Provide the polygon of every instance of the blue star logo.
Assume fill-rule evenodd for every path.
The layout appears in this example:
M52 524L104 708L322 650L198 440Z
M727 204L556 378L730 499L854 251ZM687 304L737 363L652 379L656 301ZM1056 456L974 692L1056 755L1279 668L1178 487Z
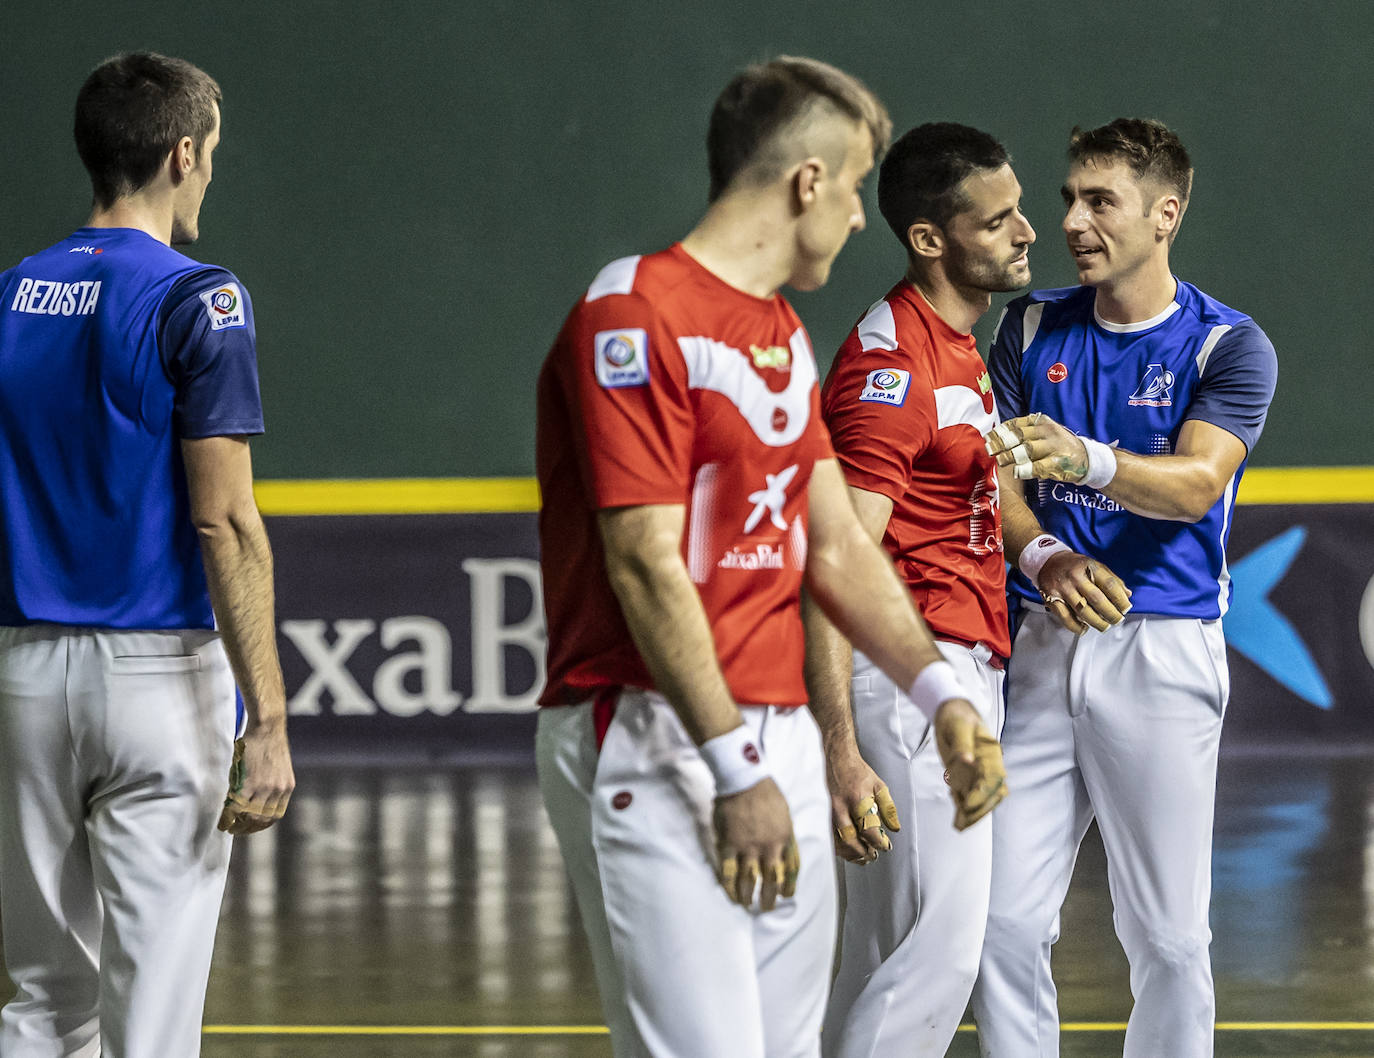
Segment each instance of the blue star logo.
M1297 696L1321 709L1331 709L1333 702L1330 691L1299 633L1268 599L1268 594L1284 577L1305 541L1306 528L1298 525L1258 547L1232 566L1234 592L1231 606L1222 624L1228 644Z

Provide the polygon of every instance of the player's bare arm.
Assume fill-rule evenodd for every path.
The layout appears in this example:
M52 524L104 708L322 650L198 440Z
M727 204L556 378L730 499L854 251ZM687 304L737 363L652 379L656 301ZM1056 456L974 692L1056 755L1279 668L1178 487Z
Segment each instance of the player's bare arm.
M851 696L852 650L850 645L807 594L803 597L802 613L806 632L806 678L810 707L822 733L838 855L851 862L867 863L892 846L883 829L900 830L900 820L887 786L862 757L856 742ZM848 486L848 492L862 528L875 543L880 542L892 512L893 500L880 494Z
M253 496L251 462L248 441L234 436L181 441L192 519L198 534L216 621L247 712L247 730L236 749L229 794L219 827L233 834L245 834L264 829L283 816L295 784L286 731L286 699L275 640L273 565L267 534Z
M1089 629L1103 631L1121 621L1130 609L1130 590L1103 562L1061 546L1040 564L1034 580L1048 611L1070 632L1079 636ZM1024 499L1022 479L1015 476L1011 465L999 465L998 472L1004 543L1007 555L1016 564L1031 545L1045 537L1044 530Z
M744 721L721 672L710 627L699 596L680 554L685 514L682 504L614 508L599 513L599 527L605 549L608 579L619 602L632 637L658 689L674 708L691 738L698 745L742 727ZM790 815L785 799L770 777L746 789L715 800L715 821L721 883L732 899L751 907L757 888L762 910L772 910L778 895L792 896L799 868Z
M1033 413L1002 424L988 436L988 449L1002 467L1010 467L1018 477L1088 484L1136 514L1155 519L1197 522L1214 506L1246 457L1245 443L1229 431L1199 419L1188 420L1181 429L1176 450L1171 454L1146 456L1114 448L1097 459L1091 447L1106 448L1098 442L1087 441L1041 413ZM1111 476L1100 484L1092 479L1095 473ZM1110 465L1099 471L1097 464L1105 460Z
M805 582L808 593L842 635L864 651L899 687L916 689L919 677L943 658L888 557L864 529L849 500L842 472L834 458L816 463L809 487L810 532ZM956 806L956 827L963 829L988 813L1007 793L1000 748L967 698L951 696L942 701L933 719L937 746L950 773L951 794ZM919 692L912 694L918 706L922 705Z

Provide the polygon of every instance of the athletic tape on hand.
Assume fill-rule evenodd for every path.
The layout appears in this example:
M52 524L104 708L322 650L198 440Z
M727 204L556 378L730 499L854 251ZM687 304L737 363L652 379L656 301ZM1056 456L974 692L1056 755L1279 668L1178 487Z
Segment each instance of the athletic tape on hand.
M1009 425L1005 423L1000 423L991 431L1001 443L1004 449L1012 449L1020 443L1020 439Z

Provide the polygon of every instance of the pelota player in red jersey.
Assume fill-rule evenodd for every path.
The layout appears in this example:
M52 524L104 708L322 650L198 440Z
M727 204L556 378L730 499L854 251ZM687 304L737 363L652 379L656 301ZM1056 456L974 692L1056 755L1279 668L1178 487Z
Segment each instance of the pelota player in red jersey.
M878 204L907 253L906 277L864 315L842 346L823 389L822 410L860 522L873 539L882 541L934 635L990 730L1001 725L1002 673L1009 643L996 462L986 453L984 436L997 422L989 377L970 330L989 307L991 292L1016 289L1030 282L1027 248L1036 235L1019 208L1021 189L1002 146L990 136L967 126L941 123L914 128L895 143L880 168ZM825 1019L825 1054L836 1058L888 1054L941 1058L953 1038L976 978L988 903L991 854L990 824L957 831L950 824L944 770L927 717L877 665L850 647L822 615L808 607L808 682L826 747L839 851L847 860L841 964ZM899 819L907 826L894 848L876 823Z
M855 79L821 62L784 57L743 71L717 100L708 137L712 203L696 228L678 245L651 255L621 259L604 268L567 320L539 377L537 454L550 671L537 735L541 787L577 894L617 1058L815 1057L834 944L835 898L823 757L817 727L806 709L799 595L803 583L824 608L933 717L959 810L972 820L1002 796L1000 751L918 617L891 566L854 519L820 414L816 368L806 333L778 287L818 288L850 232L864 225L860 187L891 127L880 103Z

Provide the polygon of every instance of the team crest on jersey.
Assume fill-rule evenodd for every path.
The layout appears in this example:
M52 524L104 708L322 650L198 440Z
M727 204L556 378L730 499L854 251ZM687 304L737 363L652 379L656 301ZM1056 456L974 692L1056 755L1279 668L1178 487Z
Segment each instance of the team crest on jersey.
M595 360L595 372L598 383L606 388L618 388L644 385L649 382L648 347L647 335L644 329L624 329L598 332L594 338Z
M785 371L790 369L791 356L788 348L780 346L761 347L750 344L750 350L751 358L756 368L761 369L770 368Z
M1160 364L1150 364L1138 387L1128 400L1130 406L1168 407L1172 405L1171 389L1175 381L1175 375Z
M246 314L244 309L242 292L236 283L231 282L217 288L200 293L199 296L205 307L212 332L229 328L246 326Z
M896 406L903 405L908 391L910 376L908 371L893 369L880 369L868 373L865 387L858 400L884 403Z

